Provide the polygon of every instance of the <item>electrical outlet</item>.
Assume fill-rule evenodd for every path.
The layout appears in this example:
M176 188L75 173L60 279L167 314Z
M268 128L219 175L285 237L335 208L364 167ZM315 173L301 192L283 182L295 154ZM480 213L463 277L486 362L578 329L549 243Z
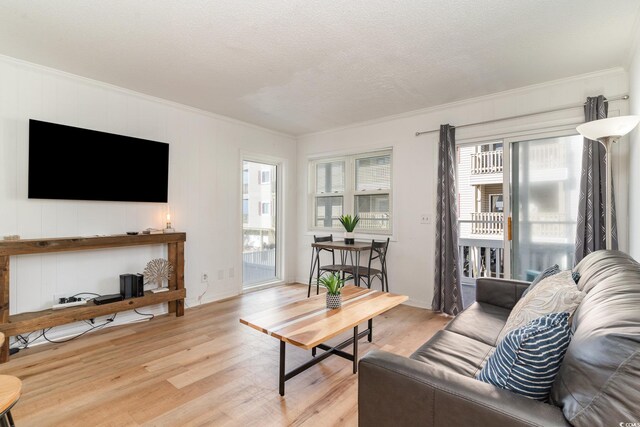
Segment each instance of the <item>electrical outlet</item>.
M74 297L68 294L54 294L54 301L52 307L55 310L61 309L74 306L84 305L88 302L84 299L79 297Z
M224 278L224 270L218 270L218 280L223 280Z
M235 271L233 267L231 267L230 269L229 267L228 273L228 277L230 278L234 278L235 274Z
M67 294L54 294L53 297L53 304L64 304L74 302L76 302L80 300L84 300L86 298L78 297L74 297L73 294L65 293Z
M206 273L202 273L201 277L201 281L202 283L206 283L208 280L208 274Z
M420 223L423 224L431 224L431 215L429 214L422 214L420 218Z

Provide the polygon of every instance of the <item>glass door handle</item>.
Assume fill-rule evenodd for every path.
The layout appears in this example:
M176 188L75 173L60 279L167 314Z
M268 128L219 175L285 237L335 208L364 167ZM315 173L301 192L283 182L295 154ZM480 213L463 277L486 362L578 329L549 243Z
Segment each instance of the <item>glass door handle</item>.
M508 241L511 241L512 239L512 217L510 216L508 217L507 218L507 237Z

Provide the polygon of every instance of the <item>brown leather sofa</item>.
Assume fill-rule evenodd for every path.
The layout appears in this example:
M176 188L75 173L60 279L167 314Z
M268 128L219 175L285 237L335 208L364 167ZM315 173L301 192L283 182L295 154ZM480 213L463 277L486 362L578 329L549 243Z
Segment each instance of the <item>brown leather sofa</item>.
M622 252L598 251L584 258L574 270L582 274L577 286L587 294L574 314L572 326L573 337L552 390L550 404L536 401L473 379L494 350L497 338L515 304L528 286L527 282L484 278L477 281L476 302L459 315L408 358L382 351L372 351L359 362L358 406L360 426L443 426L622 426L640 425L640 264Z

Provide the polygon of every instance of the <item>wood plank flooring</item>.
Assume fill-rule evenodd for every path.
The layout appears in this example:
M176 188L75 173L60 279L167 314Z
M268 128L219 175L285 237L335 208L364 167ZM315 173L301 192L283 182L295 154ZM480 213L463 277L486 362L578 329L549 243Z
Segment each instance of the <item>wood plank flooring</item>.
M239 323L240 316L306 297L306 285L288 285L249 293L232 299L208 304L187 310L184 317L160 316L148 322L109 328L64 344L48 344L17 353L10 362L0 366L0 374L17 375L23 382L23 395L12 412L18 426L283 426L310 426L357 425L357 375L353 375L351 362L337 357L331 357L287 382L285 397L278 395L278 340ZM447 318L422 309L399 306L374 319L374 342L369 344L365 339L360 341L359 352L361 357L372 349L382 349L407 356L447 323ZM286 362L290 368L311 358L310 352L288 345ZM347 335L334 338L331 342L341 342Z

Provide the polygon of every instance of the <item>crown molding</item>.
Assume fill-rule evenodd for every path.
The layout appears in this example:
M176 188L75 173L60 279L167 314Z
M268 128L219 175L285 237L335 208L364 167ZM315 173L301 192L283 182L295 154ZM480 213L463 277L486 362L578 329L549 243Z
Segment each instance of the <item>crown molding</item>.
M250 123L227 116L211 112L176 102L146 94L97 80L85 77L39 64L0 54L0 61L9 64L29 68L54 75L60 77L78 81L84 84L114 91L126 95L135 97L139 99L156 103L181 110L187 112L241 126L294 140L297 140L294 135L278 131Z
M431 107L383 117L376 119L359 122L326 130L298 135L298 141L303 138L333 133L341 131L383 123L400 119L405 119L458 107L519 95L534 90L586 79L616 74L627 73L623 67L615 67L597 71L535 84L522 87L480 96L438 105Z

